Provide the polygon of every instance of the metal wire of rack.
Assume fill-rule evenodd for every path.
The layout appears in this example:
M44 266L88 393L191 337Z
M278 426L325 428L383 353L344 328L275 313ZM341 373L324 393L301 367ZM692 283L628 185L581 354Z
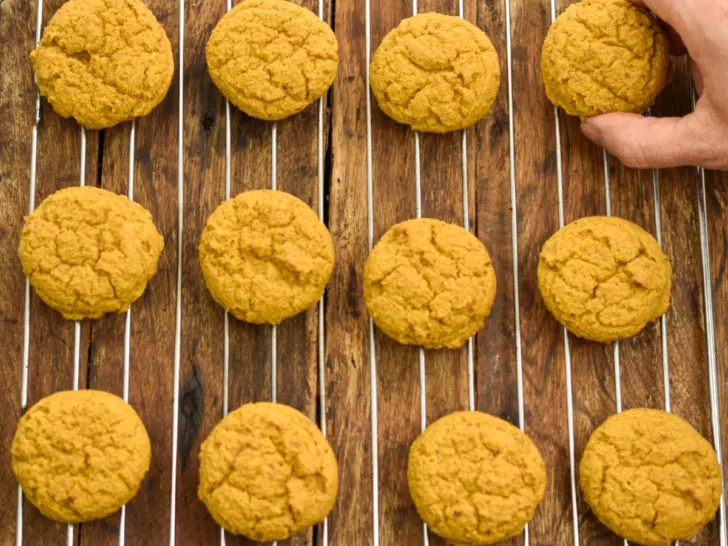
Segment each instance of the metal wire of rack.
M176 545L175 531L178 425L182 321L182 284L184 180L184 54L185 0L179 0L179 48L177 222L177 266L173 392L172 474L169 545ZM722 466L722 446L720 436L720 412L708 232L708 220L705 171L699 167L696 171L698 198L697 206L700 235L711 420L714 447ZM516 176L515 169L516 140L514 124L509 122L509 160L510 172L515 334L519 427L525 431L525 419L519 297ZM371 465L373 476L372 499L373 513L372 544L379 546L379 526L377 362L373 321L369 318L369 329L372 454ZM575 466L573 393L571 375L571 358L568 332L563 329L571 500L574 545L580 544ZM367 229L369 251L374 245L374 226L371 93L366 89L366 137ZM324 343L325 337L324 298L318 304L318 341L317 362L320 412L317 417L322 430L326 435L326 417ZM26 278L21 382L21 410L26 410L28 399L30 336L30 285ZM324 98L318 100L317 161L317 204L319 219L324 220ZM36 87L35 118L31 136L31 162L29 188L29 213L34 211L37 177L38 133L41 121L41 101ZM554 108L559 226L564 227L563 174L559 110ZM508 115L512 115L514 103L510 0L505 0ZM667 340L667 318L663 316L660 323L665 411L671 411L669 358ZM125 316L122 398L129 400L131 332L132 311L130 307ZM225 101L225 199L231 198L231 164L230 103ZM223 368L223 417L229 409L229 315L225 313ZM463 222L465 229L470 229L468 196L467 133L462 131ZM656 238L662 245L659 170L652 170ZM135 138L136 124L131 121L129 144L128 197L134 199ZM74 325L73 389L79 389L81 328L78 320ZM471 338L467 346L468 384L468 403L471 410L475 409L473 343ZM417 218L421 217L420 136L415 132L415 176ZM419 349L421 427L426 426L425 352ZM365 0L366 79L368 83L371 58L371 0ZM613 345L616 412L622 411L619 343ZM277 365L277 335L273 326L271 340L271 398L276 401ZM273 123L271 129L271 188L277 190L277 125ZM23 545L23 492L18 485L16 545ZM80 128L80 187L86 184L86 129ZM723 494L718 513L720 546L727 546L725 497ZM611 215L610 157L604 151L606 214ZM40 42L43 17L43 0L37 0L35 46ZM125 544L125 506L120 513L119 545ZM67 545L74 545L74 525L67 526ZM328 519L323 522L323 545L328 544ZM318 0L318 17L324 19L324 0ZM557 14L555 0L550 0L552 22ZM463 0L458 0L459 16L464 17ZM412 13L417 15L417 0L412 0ZM527 525L524 534L525 545L530 544ZM225 533L221 528L220 543L225 545ZM692 103L695 108L695 91L691 89ZM227 10L232 9L231 0L226 0ZM426 528L423 543L428 544Z

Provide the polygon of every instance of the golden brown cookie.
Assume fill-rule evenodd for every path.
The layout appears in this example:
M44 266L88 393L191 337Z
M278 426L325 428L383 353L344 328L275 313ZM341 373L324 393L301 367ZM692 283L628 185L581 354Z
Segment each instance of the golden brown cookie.
M282 119L301 111L325 93L335 80L338 64L338 44L332 29L310 10L284 0L246 0L236 6L222 18L212 32L206 48L206 58L211 78L223 95L242 111L253 117L268 120Z
M158 260L164 245L163 238L154 226L151 214L140 205L123 196L95 187L72 187L58 191L45 199L35 211L26 217L20 240L19 255L24 272L42 300L69 319L99 318L107 312L123 312L143 294L147 283L156 273Z
M31 61L36 73L40 94L45 96L58 114L64 117L73 117L81 124L90 129L101 129L147 114L164 99L175 71L170 43L164 31L150 10L139 0L70 0L60 7L46 27L38 48L31 53Z
M377 325L384 333L401 343L419 345L429 348L458 348L481 328L492 307L496 290L496 279L490 256L481 242L472 234L459 226L432 219L417 219L403 222L392 227L378 242L367 259L364 274L364 294L369 312Z
M257 324L276 324L310 308L322 297L334 266L334 252L332 238L326 227L310 207L296 197L282 191L258 190L245 192L221 204L208 219L199 244L200 263L207 286L216 302L241 320Z
M283 540L324 520L333 507L338 490L338 465L330 445L313 422L295 409L281 404L267 403L247 404L232 412L216 426L202 445L200 455L200 479L198 494L217 523L230 532L258 541Z
M497 94L500 81L500 70L498 56L486 34L477 27L461 18L434 13L424 13L404 20L393 30L387 34L373 56L370 72L370 82L373 92L382 111L397 122L410 125L416 131L442 133L465 128L477 122L488 113Z
M546 306L558 321L574 334L583 338L604 343L636 335L650 322L655 320L665 313L669 306L671 283L671 266L656 240L639 226L621 218L596 216L583 218L569 224L554 234L543 246L538 267L538 285Z
M584 0L568 7L556 20L549 30L544 43L541 62L542 76L548 98L554 104L564 109L566 113L584 118L606 113L620 111L641 113L651 106L670 80L670 59L668 38L659 24L644 8L635 6L630 0Z
M544 495L546 480L545 464L538 450L529 437L508 422L484 413L463 411L450 414L432 423L410 447L407 476L409 488L417 511L433 532L448 540L461 545L476 546L494 544L521 533Z
M584 498L600 521L620 536L634 543L650 546L669 546L674 540L689 540L708 522L713 519L718 508L722 488L720 468L716 454L710 444L686 422L673 414L651 409L633 409L610 417L592 434L585 449L579 469L580 483Z
M117 396L101 391L84 390L58 392L40 400L20 419L11 447L13 471L27 498L45 516L56 521L74 523L103 518L115 512L135 496L150 465L151 446L145 427L134 409Z

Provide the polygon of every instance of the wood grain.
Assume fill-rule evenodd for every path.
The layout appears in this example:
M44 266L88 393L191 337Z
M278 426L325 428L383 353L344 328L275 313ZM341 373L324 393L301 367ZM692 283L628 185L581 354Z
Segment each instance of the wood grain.
M538 80L541 45L550 21L547 2L541 2L536 5L521 2L511 3L512 17L514 111L512 117L515 134L515 168L518 222L518 263L524 376L525 426L544 457L548 478L546 494L530 527L530 537L533 544L568 544L572 542L573 531L569 473L565 379L565 361L563 330L547 312L538 295L536 273L540 248L545 241L558 227L557 151L555 138L556 132L553 107L548 103L541 88L533 83Z
M31 146L31 133L34 122L35 93L27 55L34 46L34 17L32 3L21 0L0 4L0 65L4 67L5 77L0 77L0 110L4 115L0 117L0 131L4 141L0 148L0 213L4 220L0 228L0 321L4 329L0 342L5 361L2 372L3 385L0 389L0 403L4 409L0 414L0 501L3 507L0 511L0 545L14 544L16 532L17 483L12 473L9 454L16 423L22 413L21 402L21 377L23 353L25 282L16 253L23 216L28 213Z
M378 369L377 394L379 400L378 427L379 451L380 539L383 544L422 543L423 528L410 498L406 477L406 464L409 446L419 433L423 424L420 417L421 406L419 360L419 352L416 347L400 345L375 328L377 371ZM408 127L395 123L382 113L372 95L372 149L374 206L373 210L374 238L375 242L393 225L416 217L415 157L415 137ZM371 52L372 56L386 34L396 27L402 19L412 15L412 4L408 2L389 2L382 0L371 3ZM364 262L359 260L351 265L362 270Z
M177 167L177 83L176 79L164 101L148 117L135 121L133 183L133 199L152 212L155 224L166 241L156 275L148 285L143 297L132 306L129 354L129 401L146 424L152 446L151 468L139 493L126 508L125 543L129 545L162 544L169 533L168 526L159 524L159 512L169 513L171 475L169 462L172 446L172 380L174 349L176 266L176 211L175 204ZM107 316L92 325L88 375L90 387L123 396L125 314ZM109 191L129 195L129 158L131 139L131 122L104 131L100 186ZM118 544L120 513L101 521L84 524L81 531L81 543L91 545ZM155 1L148 4L164 27L174 48L177 43L177 13L166 9L166 2Z
M531 545L573 544L573 522L566 403L566 347L562 329L547 312L538 294L535 269L542 243L560 226L557 159L561 159L564 220L607 213L605 176L608 173L612 214L632 220L657 235L653 171L631 171L611 157L606 172L602 151L583 139L577 121L560 114L558 149L554 111L540 88L540 48L550 21L550 1L464 2L465 16L488 33L501 58L501 90L489 115L466 133L469 224L492 254L499 285L492 313L475 341L475 407L518 424L516 310L518 311L523 365L524 424L548 464L548 491L529 528ZM137 498L126 509L126 545L162 544L169 541L172 479L176 480L176 545L219 544L221 532L197 497L198 445L223 416L224 313L211 299L199 271L197 242L209 213L225 199L225 103L207 74L203 48L214 25L225 12L225 0L185 2L184 66L178 68L167 99L148 117L136 122L135 199L151 210L166 244L157 275L131 311L130 401L147 425L153 445L152 468ZM376 374L372 375L369 318L362 298L362 268L368 254L365 3L344 0L324 4L340 45L340 70L325 107L325 215L333 236L337 262L325 300L325 430L339 459L341 491L329 520L329 544L373 544L375 483L380 545L423 544L423 527L406 488L406 465L410 442L421 432L418 349L399 345L376 330L374 340ZM7 220L0 228L1 346L10 364L2 369L0 449L8 451L20 407L24 280L14 252L27 206L34 91L27 55L33 47L35 3L0 1L0 210ZM695 168L658 171L660 235L674 268L672 308L667 316L667 345L673 410L711 439L706 334L698 213L699 182ZM372 181L374 242L393 224L416 216L414 133L384 116L372 96ZM284 323L277 330L277 399L318 420L318 308ZM614 348L569 338L577 464L588 434L615 410ZM72 385L74 326L31 296L29 402ZM709 242L722 423L728 423L728 332L722 318L728 311L727 175L706 172ZM463 224L462 133L421 136L422 215ZM277 186L318 207L318 105L277 124ZM251 401L272 399L271 328L246 325L230 316L228 393L229 410ZM80 128L73 121L61 120L44 101L39 129L36 203L59 188L79 184ZM623 407L664 407L662 338L659 321L619 347ZM125 315L82 324L80 385L122 394ZM231 193L271 186L271 123L259 122L230 107ZM426 351L426 421L468 407L467 351ZM130 123L87 135L86 182L120 193L127 193ZM177 150L183 148L182 330L180 364L177 476L171 476L177 266ZM413 12L410 0L371 0L371 53L388 31ZM0 461L0 545L14 544L17 489L7 459ZM65 526L53 524L24 502L24 545L65 544ZM678 60L670 88L654 109L654 115L675 115L690 111L688 77L684 61ZM622 543L577 502L580 545L615 546ZM77 544L117 544L120 514L79 528ZM168 0L147 1L166 29L176 55L179 45L178 2ZM509 113L506 8L511 9L513 111ZM511 174L515 182L518 284L513 281ZM418 9L458 15L457 1L420 0ZM184 69L183 142L177 142L179 68ZM323 546L321 526L284 544ZM688 544L708 546L718 541L714 523ZM44 20L47 22L63 0L44 0ZM371 397L373 385L378 409L374 454ZM252 544L228 534L227 545ZM316 11L318 0L298 2ZM509 130L514 129L515 147L509 145ZM430 544L445 543L431 534Z
M728 261L728 225L720 220L728 213L728 173L708 172L706 176L709 232L711 271L715 326L719 404L720 408L721 438L723 449L723 464L725 469L726 461L726 424L728 420L728 370L726 364L726 354L728 354L728 330L724 321L719 319L728 311L728 285L726 281L726 268ZM728 486L728 476L724 473L724 491Z
M36 204L61 188L78 185L81 179L81 163L85 160L85 184L93 186L97 184L98 132L88 131L86 139L86 157L81 156L81 131L75 121L58 117L44 100L38 134ZM30 337L28 382L28 407L55 391L73 389L75 331L74 322L63 319L60 314L49 309L36 295L31 294ZM54 523L43 517L26 499L24 503L23 535L24 541L29 544L52 544L66 541L66 525ZM79 388L85 388L90 321L82 321L81 326L79 361ZM44 3L44 23L50 19L62 2L58 0L49 0ZM26 77L31 77L31 67L26 65ZM73 536L78 540L78 528Z
M363 288L361 267L367 255L367 170L366 107L365 14L360 2L337 1L333 17L340 48L339 69L332 93L332 151L330 180L329 227L333 237L337 262L327 293L326 304L326 393L328 434L338 460L341 486L334 509L329 518L330 544L353 544L372 542L374 488L373 484L371 419L372 409L370 394L372 383L378 380L371 375L368 317L361 293Z

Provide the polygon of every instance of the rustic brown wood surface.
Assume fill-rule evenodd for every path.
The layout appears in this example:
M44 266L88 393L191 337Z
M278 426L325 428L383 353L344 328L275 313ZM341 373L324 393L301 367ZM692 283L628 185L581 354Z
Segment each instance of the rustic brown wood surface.
M178 71L167 98L149 117L130 123L86 135L85 183L126 194L133 179L133 197L151 211L166 243L158 272L141 300L132 306L129 352L129 399L147 425L154 449L151 470L136 499L126 507L124 533L127 545L204 545L220 543L220 531L196 496L199 445L225 412L246 402L273 399L294 406L318 422L324 409L327 434L339 459L341 484L338 501L327 523L284 544L355 545L422 545L424 530L406 489L407 448L421 430L421 379L425 379L425 422L469 406L468 351L425 351L422 378L418 349L400 346L376 330L370 341L370 323L361 294L370 220L375 242L392 224L416 216L415 134L383 116L372 96L368 111L366 73L368 25L373 52L387 32L412 13L412 1L373 0L369 1L325 0L322 13L335 29L340 45L340 73L323 106L323 179L319 179L319 104L276 124L276 183L317 209L321 189L325 218L334 238L337 262L324 304L325 340L320 340L318 307L276 328L254 327L230 318L225 346L226 318L207 293L197 262L197 243L206 218L226 196L226 168L230 173L230 193L272 185L272 125L229 108L230 162L226 156L226 104L207 74L203 51L210 31L227 7L225 0L188 0L182 5L184 40L180 40L180 4L173 0L146 0L171 39ZM629 170L581 137L577 121L556 113L542 92L538 67L540 47L552 18L550 0L464 1L464 16L488 33L501 57L501 89L490 115L468 131L464 164L461 133L420 136L421 214L463 225L467 197L469 225L489 249L497 271L498 293L492 314L473 344L475 407L521 425L539 446L548 467L548 491L528 530L531 545L545 545L583 544L616 546L623 543L597 522L577 495L576 514L572 505L570 447L577 463L590 432L616 410L618 386L623 407L670 407L712 440L706 322L699 206L703 173L691 167L657 172ZM54 190L81 183L81 129L72 121L60 119L43 100L37 129L36 174L31 187L36 95L27 55L34 45L37 4L26 0L0 0L0 255L0 349L5 358L0 393L0 545L16 544L18 491L8 456L16 421L22 413L23 361L27 358L27 405L52 392L73 387L74 356L78 357L79 385L123 394L126 315L80 324L79 353L75 355L75 328L31 294L26 324L25 282L15 253L24 213ZM537 292L536 269L541 244L565 221L609 211L658 235L674 267L672 308L665 318L616 348L564 337L563 329L549 316ZM728 312L728 175L708 171L705 176L709 271L723 425L728 422L728 329L722 319ZM49 522L24 500L21 520L23 545L66 545L67 527ZM656 115L684 114L692 108L685 60L676 60L673 83L652 111ZM120 514L73 529L75 545L118 544L122 519ZM419 0L418 10L459 15L459 3L453 0ZM689 543L704 546L717 544L718 526L714 522ZM63 0L44 0L42 15L46 23ZM572 386L573 442L570 446L567 386ZM371 119L371 180L367 168L367 119ZM323 393L319 385L319 349L323 349ZM373 216L368 215L367 183L373 191ZM669 366L669 390L663 389L664 362ZM301 4L318 12L318 0L301 0ZM509 27L513 65L506 62ZM249 544L228 534L226 544ZM555 11L563 10L570 0L558 0ZM522 401L519 397L519 363L522 367ZM430 533L430 544L446 544ZM614 380L617 356L621 381ZM508 544L524 544L523 535Z

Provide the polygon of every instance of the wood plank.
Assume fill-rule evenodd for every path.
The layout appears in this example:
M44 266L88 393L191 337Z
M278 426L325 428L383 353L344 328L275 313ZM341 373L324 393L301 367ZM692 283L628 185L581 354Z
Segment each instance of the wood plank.
M333 236L337 262L329 287L326 302L326 324L327 424L329 437L339 462L341 487L329 523L330 544L371 543L373 520L373 492L370 382L377 379L370 374L369 321L362 295L362 267L368 252L367 243L366 98L367 94L365 58L365 13L360 3L339 1L335 3L334 21L340 48L339 70L332 94L332 152L330 186L329 228Z
M286 321L277 327L276 401L295 407L316 422L318 307ZM316 137L318 128L318 101L299 114L276 123L277 139L277 189L293 194L317 209L318 142ZM271 370L272 328L245 324L230 316L231 340L230 403L232 409L250 401L272 400ZM236 136L233 157L233 196L242 191L272 187L272 123L253 119L232 108L232 129ZM279 544L303 545L313 543L313 529ZM228 535L227 544L253 544L245 538ZM314 0L297 3L317 12L318 1Z
M640 335L620 342L620 362L623 409L646 407L661 409L665 409L665 396L663 381L662 338L660 320L646 326ZM658 237L655 210L655 199L659 199L660 191L654 192L653 171L628 169L614 157L609 159L612 185L612 210L613 214L631 221L639 225L654 236ZM670 314L666 318L669 324Z
M462 226L464 222L463 200L467 199L477 209L475 197L471 191L473 180L468 176L468 192L463 191L463 169L468 169L468 165L463 165L462 154L462 131L443 134L421 134L421 183L422 217L429 217ZM457 350L429 350L425 352L427 390L426 395L426 411L428 424L454 411L468 409L468 362L467 345ZM447 0L421 0L418 4L419 13L434 12L452 16L459 16L458 4ZM434 546L447 544L445 540L429 531L430 544ZM473 339L473 349L477 345Z
M467 135L470 146L470 164L475 168L473 176L477 198L476 206L471 206L471 215L475 215L477 233L490 253L496 273L497 291L492 310L476 340L476 409L498 416L518 426L519 415L513 263L511 186L510 181L510 166L508 80L505 3L496 3L477 13L476 24L487 33L499 56L501 75L500 89L490 113ZM524 534L503 543L514 546L524 544ZM534 424L526 422L526 433ZM468 12L466 16L471 22L473 14Z
M569 335L572 371L574 412L574 433L576 465L592 432L610 415L616 412L615 356L613 344L600 344ZM603 150L590 142L581 134L579 119L560 111L564 212L564 222L568 224L582 217L607 215L607 189ZM580 537L588 544L617 546L623 542L592 517L585 517L591 512L579 495ZM568 0L558 2L559 13L574 2ZM616 179L610 183L620 186L620 180Z
M409 495L406 477L406 469L409 446L421 431L420 409L422 401L420 395L419 351L417 347L401 345L388 337L375 327L379 407L378 417L379 445L380 539L383 544L422 544L422 524ZM396 123L382 113L372 95L373 218L375 243L394 224L416 217L415 170L415 134L406 126ZM371 2L371 52L372 56L386 34L396 27L402 19L412 16L412 7L410 2L393 3L382 0ZM359 259L352 265L363 271L364 259Z
M159 513L168 514L171 482L170 458L172 435L172 379L174 348L176 271L177 257L174 243L176 231L177 121L177 82L176 78L164 101L149 116L136 121L135 138L134 187L133 198L151 211L155 224L165 238L165 249L161 257L157 274L148 285L143 297L132 306L129 361L129 400L145 423L152 445L152 459L150 471L135 499L126 507L125 540L128 545L160 544L168 540L169 528L159 524ZM123 395L125 314L107 316L95 323L92 332L89 368L89 387ZM131 122L105 130L101 180L101 187L121 194L128 194ZM119 540L120 511L106 519L82 525L81 544L117 544ZM165 9L167 2L163 1L147 3L166 30L175 51L177 40L177 12Z
M288 320L278 326L277 401L294 407L318 423L317 406L318 350L318 304L312 309ZM318 100L302 112L278 123L278 189L295 195L316 210L318 209L318 133L319 104ZM313 545L315 529L312 528L278 544L294 546ZM318 0L298 0L297 3L318 13ZM326 148L326 127L324 127L324 151Z
M0 391L0 403L4 409L0 417L0 450L4 455L0 461L0 501L4 509L0 511L0 544L14 544L16 532L17 483L13 474L9 455L17 421L21 415L21 377L23 353L25 280L17 256L17 248L23 217L28 211L32 127L34 123L35 92L27 53L34 48L35 32L33 3L20 0L0 4L0 65L4 67L4 77L0 79L0 109L4 114L0 119L0 134L4 135L0 153L0 213L4 219L0 232L0 284L3 288L3 296L0 300L0 322L3 326L2 349L5 360L2 376L3 387Z
M553 108L548 102L541 87L533 84L539 79L538 68L541 46L550 22L548 2L532 3L523 1L511 2L513 53L514 124L516 143L515 147L519 246L519 293L521 302L525 411L526 423L538 423L538 428L529 429L531 436L543 455L548 473L546 493L530 527L531 539L536 544L571 544L573 534L568 452L563 331L547 311L538 294L536 274L540 249L545 240L558 228L558 215L555 130Z
M728 354L728 331L725 321L720 319L728 309L728 282L726 282L726 267L728 259L728 220L727 216L728 198L728 174L724 172L708 171L706 175L708 218L712 285L713 295L713 315L715 327L715 332L720 419L722 435L724 491L728 489L728 475L726 471L728 460L726 453L727 443L726 424L728 420L728 368L725 355Z
M711 437L709 406L701 260L699 231L697 215L698 200L696 168L683 168L660 171L661 188L666 190L661 195L664 249L673 267L673 286L669 319L668 342L670 361L672 408L675 413L685 419L707 438ZM654 111L657 116L683 115L691 110L689 90L689 78L686 59L675 59L672 83L659 99ZM704 529L690 544L703 546L717 543L716 526L715 522Z
M32 405L42 398L60 390L68 390L73 387L75 322L63 319L61 315L47 307L34 293L31 299L29 368L28 375L28 406ZM36 205L48 196L61 188L78 185L80 181L81 167L81 127L72 119L63 119L55 113L47 102L43 99L38 139ZM23 536L26 544L59 544L66 542L66 525L53 522L42 516L26 499L24 505ZM88 130L86 140L85 185L97 185L98 132ZM82 321L81 326L79 361L79 388L85 388L90 321ZM61 0L45 0L43 16L45 26L61 4ZM74 537L78 540L77 528Z
M507 63L505 5L495 4L492 9L478 11L476 24L487 33L499 56L501 79L500 89L490 113L468 136L470 144L470 164L474 166L474 181L478 198L475 206L471 206L471 216L475 215L477 234L484 243L493 261L497 280L497 291L491 314L477 338L476 365L476 409L501 417L518 426L518 412L513 261L509 142L508 68Z
M434 218L461 226L464 222L463 199L467 198L475 206L475 196L463 191L463 168L469 168L462 162L462 130L443 134L421 133L421 184L422 216ZM457 350L426 350L427 414L427 422L431 423L439 418L456 410L468 410L468 367L467 346ZM434 12L452 16L459 16L457 4L447 0L423 0L418 3L419 13ZM472 186L472 178L468 177L469 190Z
M103 390L123 397L123 376L125 313L107 315L93 324L90 342L90 355L88 363L88 388ZM104 131L100 184L104 189L126 195L128 191L128 164L129 144L131 123L126 123ZM102 520L82 524L81 544L116 544L119 538L120 511ZM137 311L142 303L134 306Z
M184 82L184 196L182 248L182 317L179 398L179 419L176 488L176 536L179 544L217 544L220 536L219 528L197 497L199 446L222 416L224 321L224 311L211 299L199 269L197 248L202 230L208 217L224 197L225 141L224 100L210 79L205 65L205 46L211 30L225 10L225 2L185 3Z

